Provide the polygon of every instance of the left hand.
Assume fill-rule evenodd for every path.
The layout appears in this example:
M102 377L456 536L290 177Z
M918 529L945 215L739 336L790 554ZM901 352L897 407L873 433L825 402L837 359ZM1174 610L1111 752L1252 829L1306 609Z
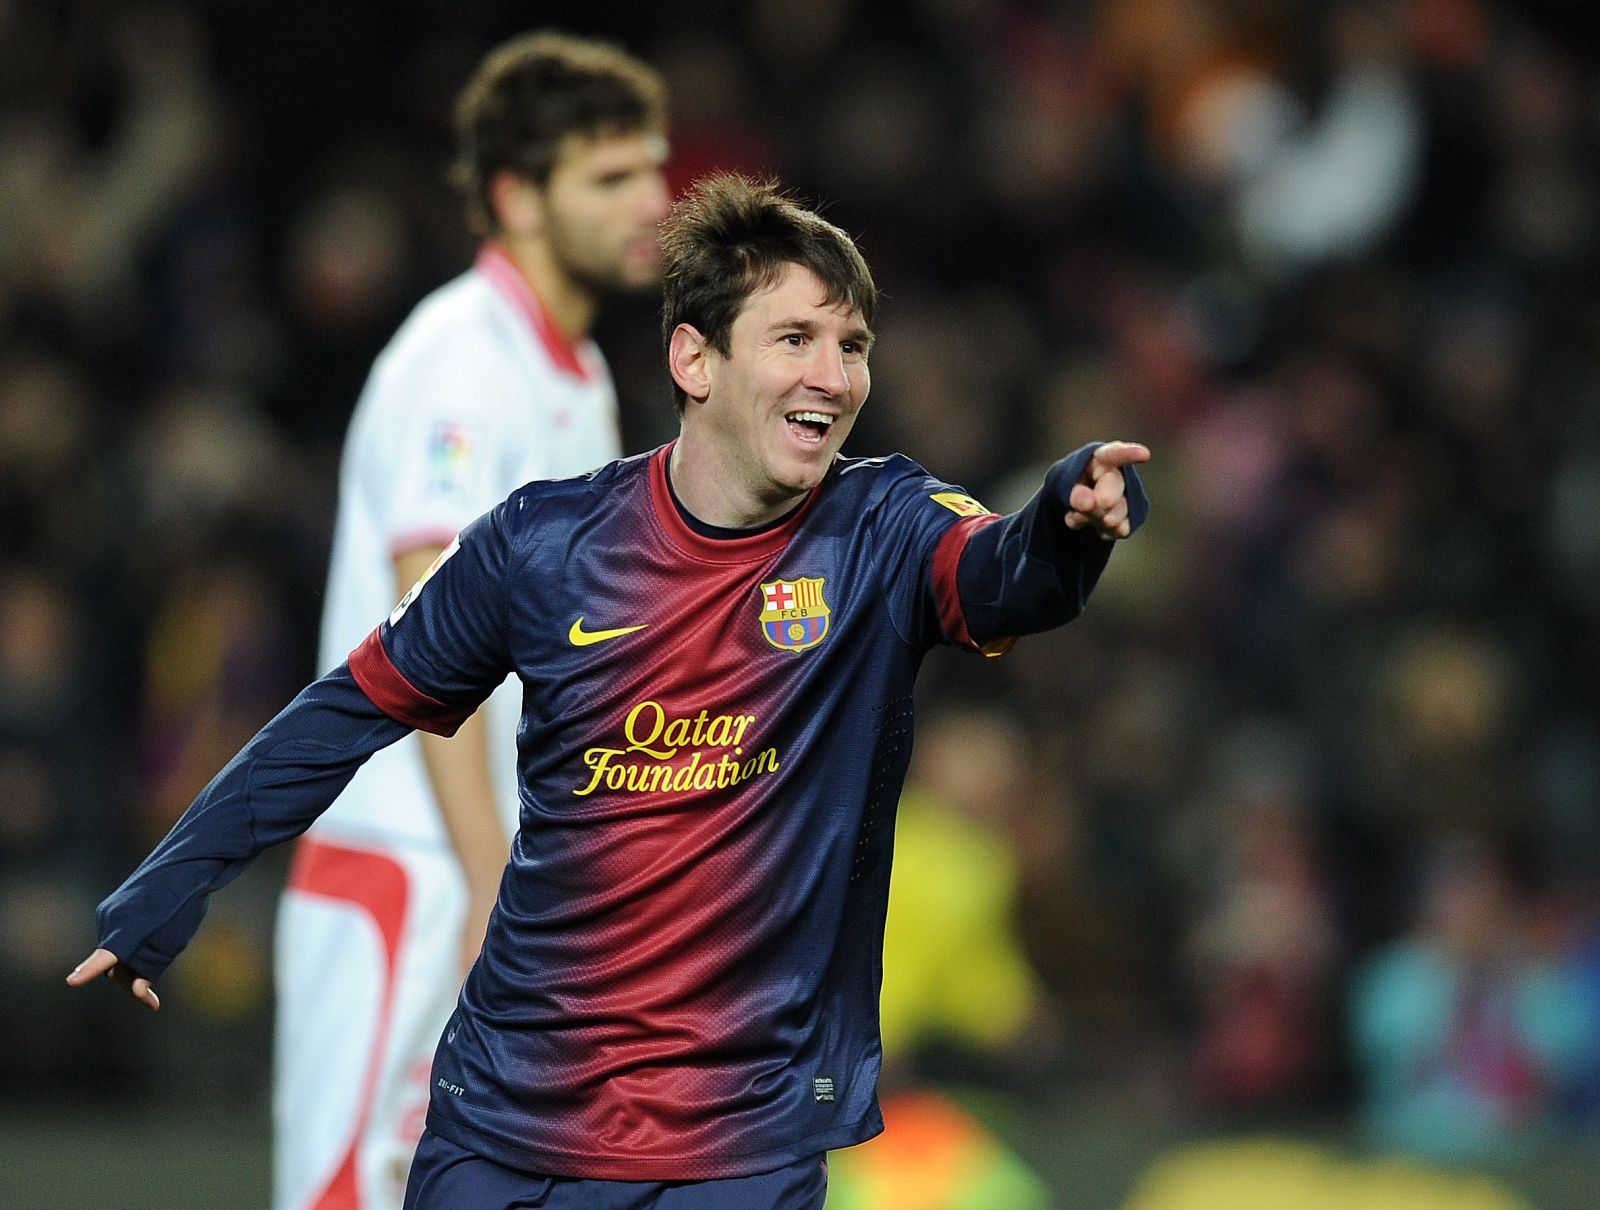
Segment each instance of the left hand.
M160 1002L149 980L135 973L114 954L104 948L98 948L67 976L67 984L76 987L82 986L103 975L113 980L133 997L152 1011L159 1010Z
M1131 532L1125 480L1122 468L1149 461L1151 454L1147 447L1137 443L1114 441L1099 446L1091 457L1082 479L1071 489L1065 521L1068 528L1074 530L1092 528L1104 539L1110 541L1128 537Z

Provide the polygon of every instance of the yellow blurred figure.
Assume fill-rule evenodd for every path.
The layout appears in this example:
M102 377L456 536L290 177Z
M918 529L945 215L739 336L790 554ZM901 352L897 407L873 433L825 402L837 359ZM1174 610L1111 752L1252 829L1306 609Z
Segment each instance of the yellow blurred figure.
M1519 1196L1485 1176L1435 1171L1409 1163L1346 1161L1323 1149L1307 1144L1264 1140L1199 1145L1179 1151L1157 1162L1137 1186L1123 1210L1354 1210L1531 1210Z
M1018 884L1017 862L1004 836L954 810L925 790L908 788L900 803L884 950L884 977L880 1008L885 1058L890 1060L929 1040L939 1039L981 1050L999 1047L1017 1036L1033 1015L1038 997L1036 979L1022 954L1010 922Z

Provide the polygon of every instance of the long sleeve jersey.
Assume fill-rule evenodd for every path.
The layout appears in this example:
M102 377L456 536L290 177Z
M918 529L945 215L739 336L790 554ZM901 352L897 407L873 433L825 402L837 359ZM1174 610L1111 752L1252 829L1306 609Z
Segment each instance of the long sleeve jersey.
M1113 544L1063 524L1067 496L1095 447L1058 462L1029 506L1001 519L903 457L837 460L823 481L782 524L737 538L708 537L686 522L667 485L668 446L570 481L530 483L470 527L342 667L310 686L223 770L164 841L100 908L101 944L142 974L157 977L198 927L207 896L261 849L302 831L371 753L413 728L451 733L510 671L524 686L518 748L521 818L482 951L435 1053L429 1128L498 1163L532 1172L622 1180L706 1179L756 1173L868 1138L880 1130L878 998L895 808L910 760L913 680L926 652L942 641L982 650L1075 617L1106 563ZM1125 471L1135 525L1147 509L1136 474Z

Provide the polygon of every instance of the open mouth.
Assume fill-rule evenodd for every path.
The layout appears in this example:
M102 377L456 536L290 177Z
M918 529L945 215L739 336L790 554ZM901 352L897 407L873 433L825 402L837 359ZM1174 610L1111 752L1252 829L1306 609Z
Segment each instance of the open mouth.
M790 431L803 441L811 443L820 443L825 441L835 418L827 414L814 411L798 411L785 414L785 419Z

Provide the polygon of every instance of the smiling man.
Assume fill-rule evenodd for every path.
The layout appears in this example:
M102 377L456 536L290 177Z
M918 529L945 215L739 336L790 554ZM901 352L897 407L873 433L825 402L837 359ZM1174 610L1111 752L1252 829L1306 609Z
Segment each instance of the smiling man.
M485 941L434 1056L428 1125L412 1167L407 1207L489 1210L536 1204L556 1210L755 1210L823 1206L827 1152L878 1133L878 984L895 809L910 755L912 685L925 652L941 642L992 653L1080 612L1115 543L1139 525L1146 507L1134 468L1149 452L1130 442L1087 446L1054 466L1035 499L1002 518L904 458L845 459L838 451L867 397L876 286L849 236L768 186L725 175L704 182L675 207L664 228L664 337L682 427L675 443L573 480L529 483L467 529L431 573L337 670L311 686L214 781L159 848L100 909L101 945L69 978L75 985L107 973L153 1007L151 984L197 928L206 895L261 848L302 830L365 758L412 728L450 733L509 671L522 682L521 819Z

